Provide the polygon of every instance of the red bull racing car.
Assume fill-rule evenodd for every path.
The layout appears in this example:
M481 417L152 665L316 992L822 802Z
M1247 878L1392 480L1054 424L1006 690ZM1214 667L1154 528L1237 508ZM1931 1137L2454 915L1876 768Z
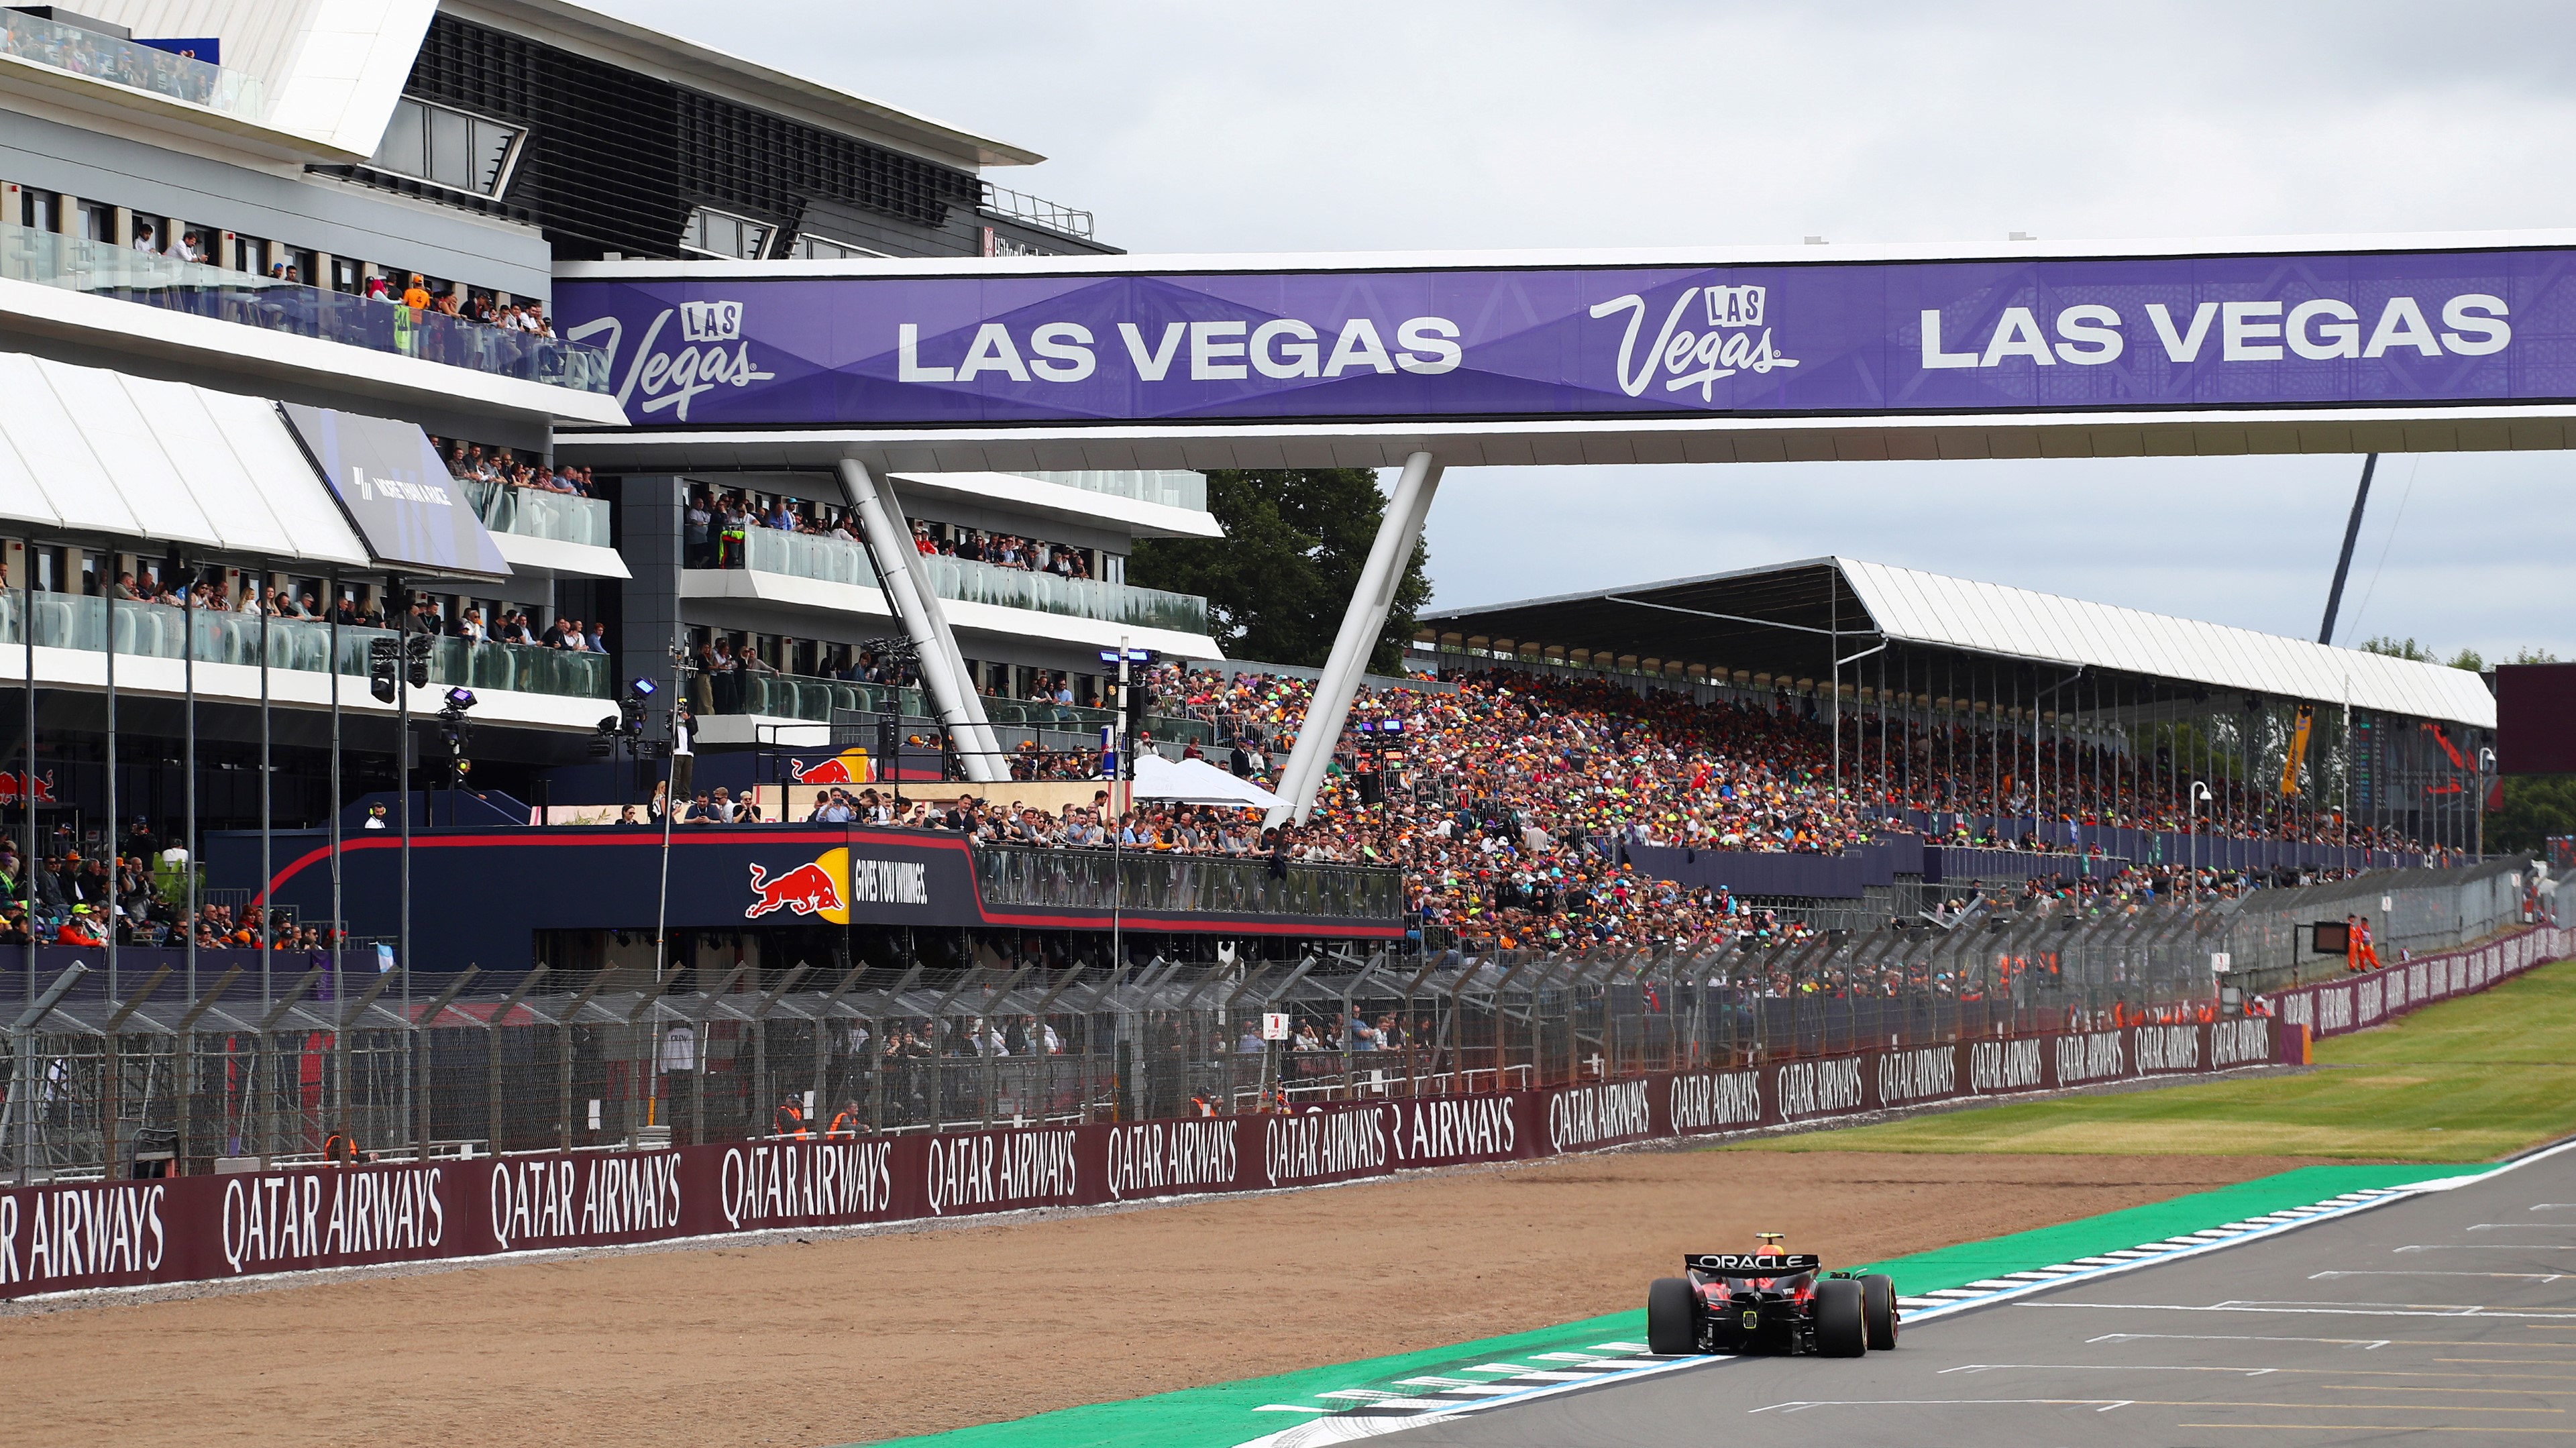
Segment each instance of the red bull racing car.
M1896 1347L1899 1320L1892 1277L1822 1272L1818 1256L1777 1253L1776 1234L1766 1234L1766 1251L1750 1254L1706 1253L1687 1256L1684 1277L1659 1279L1649 1288L1648 1344L1659 1355L1813 1352L1823 1356L1852 1357Z

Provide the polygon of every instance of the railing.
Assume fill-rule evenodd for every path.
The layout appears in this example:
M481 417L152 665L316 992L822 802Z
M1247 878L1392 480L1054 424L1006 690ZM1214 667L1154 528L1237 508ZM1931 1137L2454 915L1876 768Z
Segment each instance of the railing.
M573 973L526 984L505 968L432 1021L422 1007L448 990L450 975L379 976L367 952L293 996L315 962L302 952L199 951L125 949L115 978L97 949L0 949L0 1002L27 1026L0 1036L0 1079L13 1083L0 1122L0 1179L78 1179L125 1173L142 1148L204 1172L218 1155L308 1160L336 1128L369 1150L520 1151L616 1147L665 1129L676 1144L773 1135L782 1098L814 1101L809 1130L844 1112L864 1131L1183 1116L1197 1100L1222 1109L1630 1079L1648 1074L2236 1014L2251 1001L2221 996L2203 954L2225 930L2218 910L2175 905L2127 917L2044 914L1971 920L1954 929L1824 937L1771 949L1731 940L1637 951L1380 953L1366 959L1246 942L1242 955L1182 955L1194 942L1156 936L1151 960L1060 972L1029 957L940 966L932 956L697 969L656 982L639 970ZM1375 913L1394 889L1391 870L1291 865L1282 881L1257 862L996 848L975 852L986 903L1108 908L1116 880L1126 908L1221 911L1275 889L1309 912ZM28 1008L76 962L88 966L49 1014ZM1295 1044L1260 1039L1266 1012L1290 1016ZM2407 999L2464 988L2449 977L2408 983ZM2555 933L2515 950L2518 963L2565 942Z
M1093 237L1094 214L997 186L984 182L981 208L985 211L1086 240Z
M1092 492L1203 512L1207 511L1207 487L1204 473L1176 470L1095 470L1066 472L1029 472L1015 475Z
M1403 912L1402 879L1395 869L1294 863L1275 873L1267 859L1088 849L1068 850L978 845L974 857L981 895L987 906L1109 910L1120 909L1205 914L1263 914L1396 922Z
M587 698L608 698L611 672L609 655L441 637L436 640L429 667L434 684ZM199 662L257 667L261 657L262 620L259 616L212 610L188 611L168 605L119 600L115 608L115 651L120 655L170 659L183 658L182 636L193 631L193 642L183 652ZM95 653L104 649L108 600L102 597L39 593L35 601L35 641L38 646ZM267 660L272 669L312 672L334 672L328 621L273 618L266 620ZM395 636L391 630L340 627L335 672L362 678L368 673L368 640ZM0 594L0 645L24 646L22 594Z
M76 26L9 10L0 10L0 54L256 121L265 118L264 84L259 77Z
M952 601L981 603L1134 626L1204 635L1207 629L1206 600L1202 597L1097 580L1061 578L1051 573L1007 568L983 562L926 554L922 559L937 595Z
M2217 948L2230 954L2229 984L2267 992L2342 976L2349 970L2345 954L2317 955L2310 927L2317 923L2342 924L2349 915L2368 921L2374 951L2383 964L2466 944L2522 925L2532 865L2515 857L2459 871L2416 869L2373 872L2338 882L2301 888L2260 890L2221 909L2226 926Z
M712 711L831 723L836 712L921 714L920 690L840 681L794 675L736 673L710 677Z
M462 484L480 520L492 531L598 547L611 547L611 506L604 500L477 479L462 479Z
M944 600L980 603L1114 623L1204 634L1207 626L1206 601L1202 597L1098 580L1064 578L1045 571L1018 569L942 555L921 556L934 592ZM874 588L878 580L864 545L832 535L801 534L755 526L744 530L743 564L748 570Z
M353 295L252 275L156 253L0 222L0 278L36 283L203 317L604 395L614 391L606 353L597 348Z
M864 547L855 541L830 535L805 534L755 526L745 530L744 561L749 570L871 588L877 586L877 575Z

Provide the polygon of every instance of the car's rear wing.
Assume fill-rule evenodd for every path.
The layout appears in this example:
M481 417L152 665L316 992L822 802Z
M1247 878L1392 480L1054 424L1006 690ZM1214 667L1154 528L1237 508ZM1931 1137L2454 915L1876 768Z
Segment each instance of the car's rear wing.
M1792 1254L1740 1254L1712 1253L1688 1255L1685 1260L1686 1269L1714 1275L1760 1277L1779 1277L1820 1270L1822 1260L1814 1255Z

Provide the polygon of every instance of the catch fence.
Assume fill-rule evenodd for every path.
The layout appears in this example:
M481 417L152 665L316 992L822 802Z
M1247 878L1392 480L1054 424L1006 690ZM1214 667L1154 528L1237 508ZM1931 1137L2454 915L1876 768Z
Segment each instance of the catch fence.
M201 953L198 987L128 960L121 999L110 999L95 954L45 948L0 975L12 1007L0 1109L0 1180L76 1180L318 1160L335 1132L363 1151L398 1157L622 1149L806 1134L874 1134L1238 1114L1343 1100L1487 1093L2158 1020L2198 1019L2248 1008L2253 977L2213 975L2212 955L2265 959L2283 923L2343 895L2244 903L2173 902L2094 915L2051 902L1760 946L1729 936L1643 952L1438 951L1093 962L1004 957L987 941L971 964L863 960L672 967L656 980L635 969L415 978L398 971L333 980L324 969L258 971L258 952ZM2414 901L2395 934L2424 950L2480 937L2509 920L2510 868L2358 882Z

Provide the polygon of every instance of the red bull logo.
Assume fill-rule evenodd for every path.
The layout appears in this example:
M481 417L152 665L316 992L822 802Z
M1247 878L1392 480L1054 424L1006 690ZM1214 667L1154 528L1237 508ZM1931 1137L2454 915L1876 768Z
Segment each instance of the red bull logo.
M847 920L844 895L827 860L802 864L774 878L767 877L764 867L754 862L749 868L749 885L757 898L746 908L745 919L759 918L784 908L798 916L822 915L836 924ZM835 850L832 854L845 856L845 852Z
M18 803L26 792L25 777L13 772L0 772L0 805ZM49 774L33 780L33 800L37 803L57 803L53 788L53 775Z
M796 775L798 783L820 785L869 783L871 774L866 750L852 749L810 767L800 767Z

